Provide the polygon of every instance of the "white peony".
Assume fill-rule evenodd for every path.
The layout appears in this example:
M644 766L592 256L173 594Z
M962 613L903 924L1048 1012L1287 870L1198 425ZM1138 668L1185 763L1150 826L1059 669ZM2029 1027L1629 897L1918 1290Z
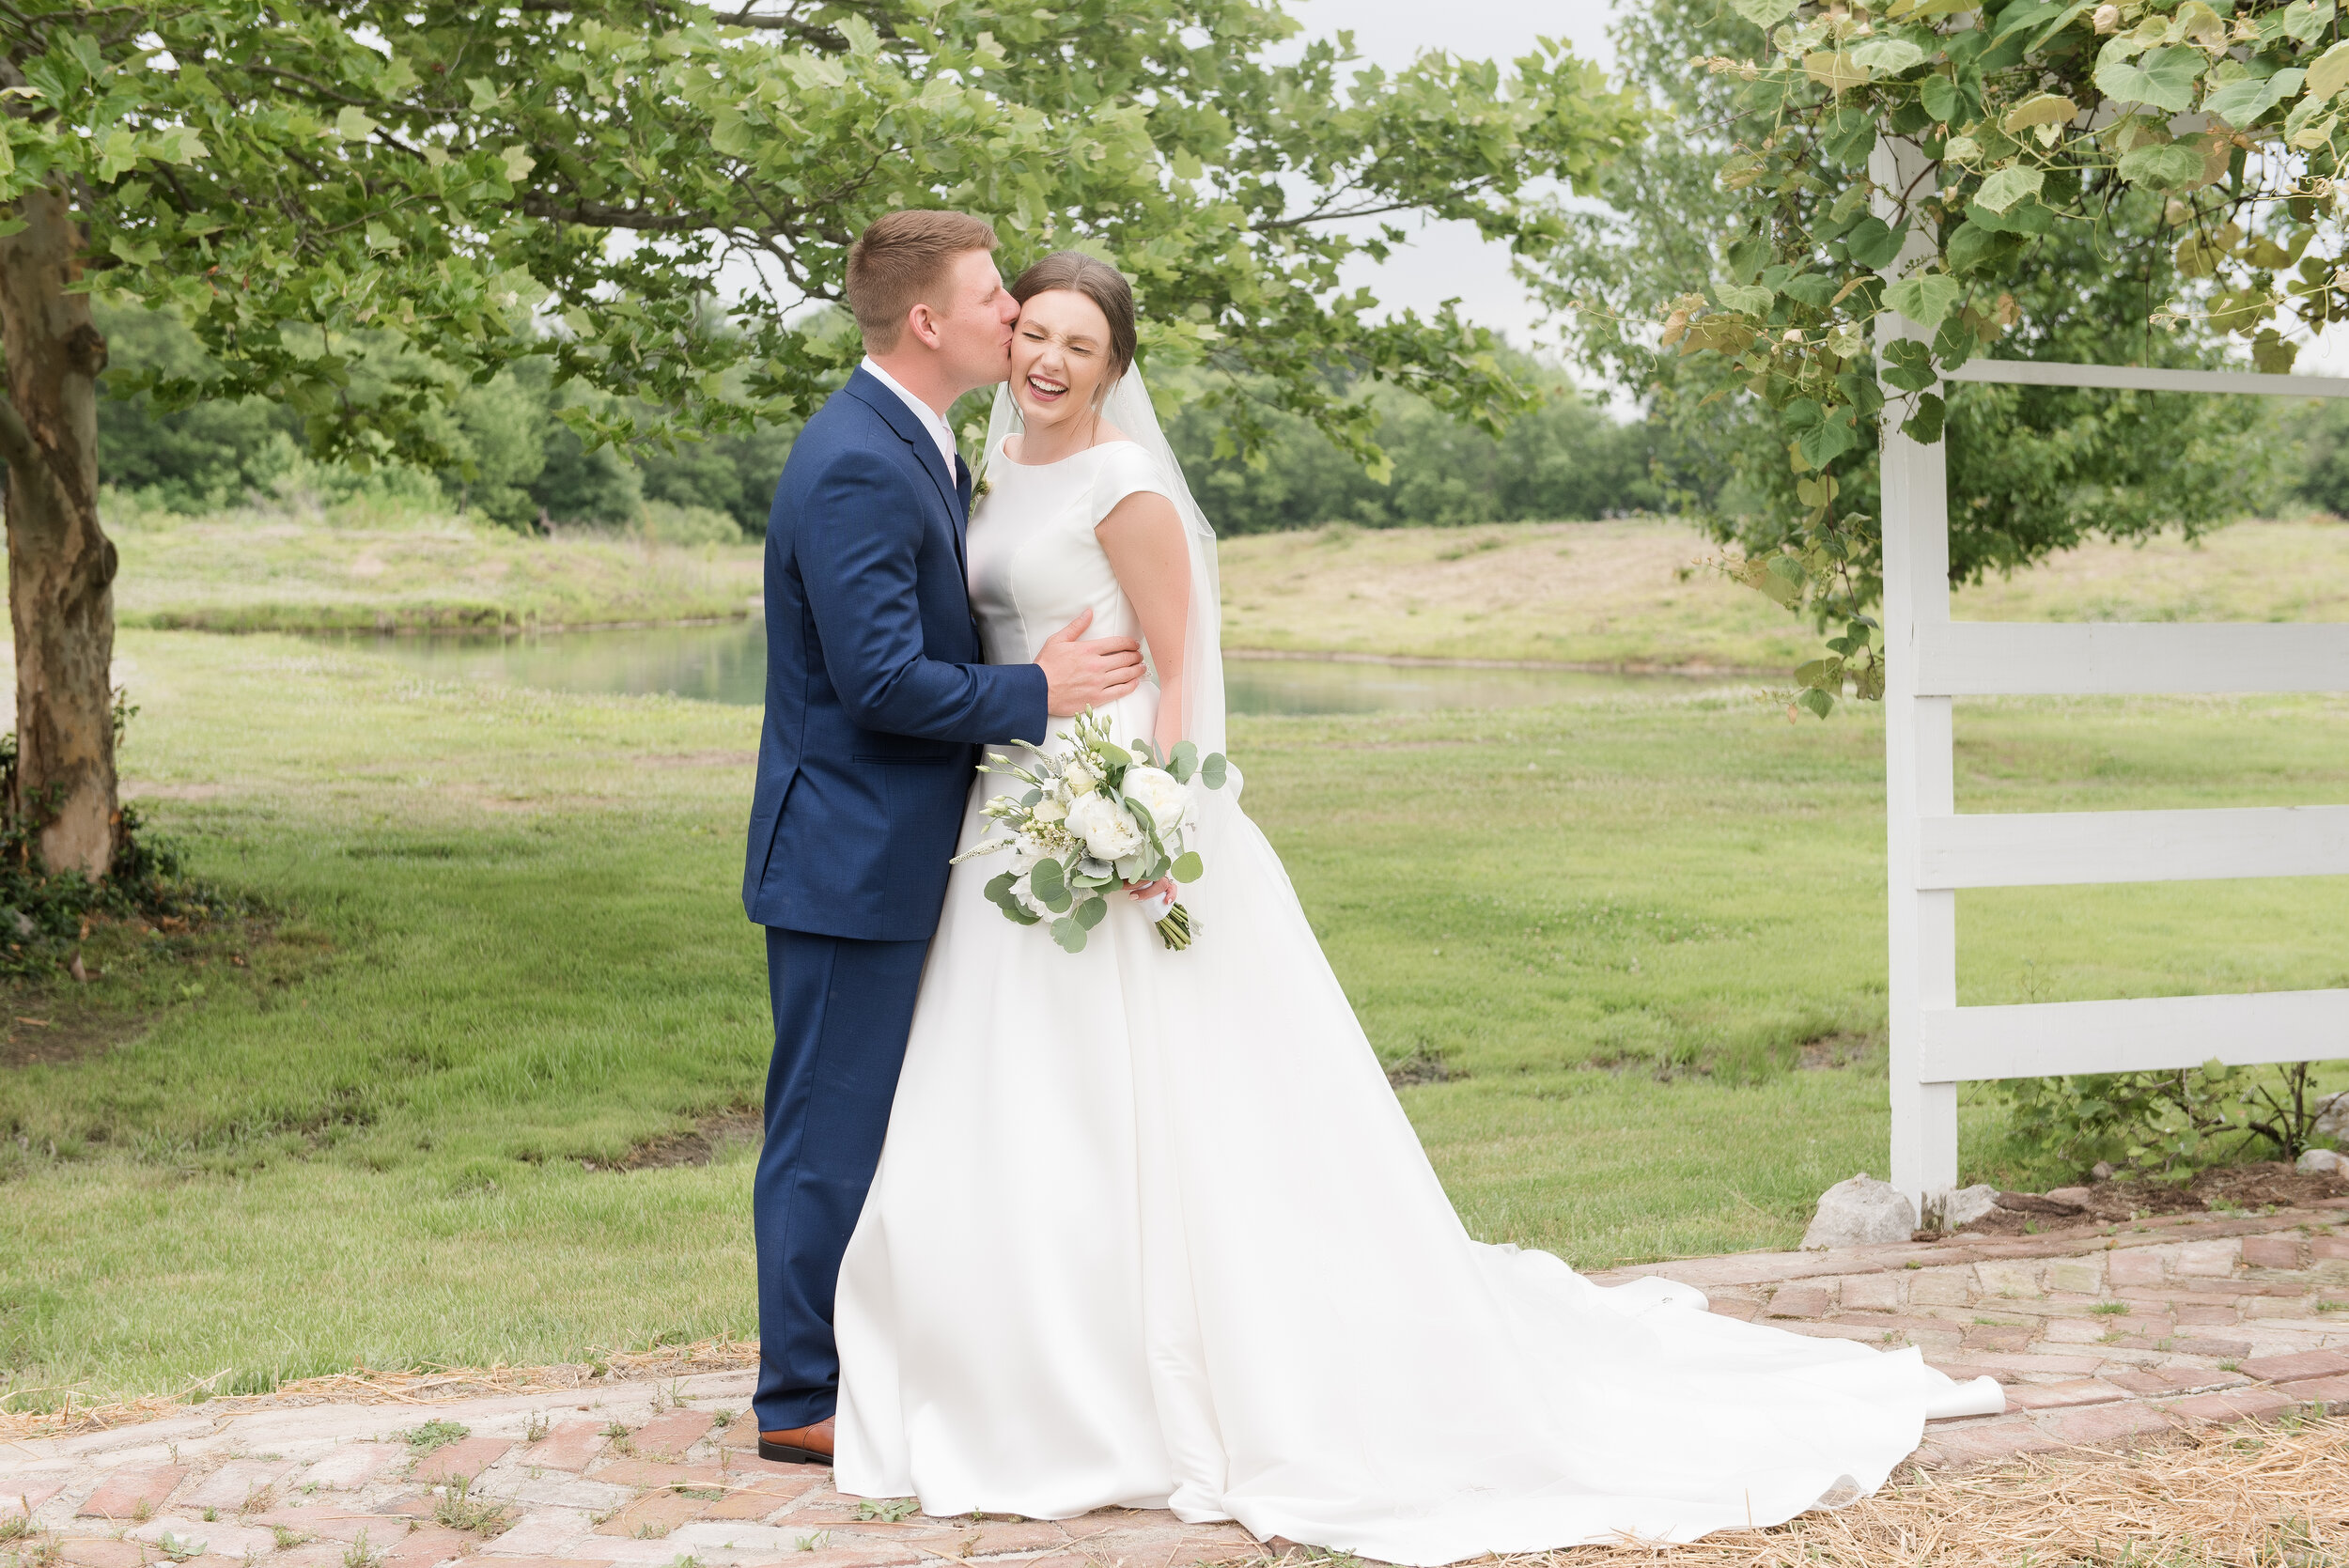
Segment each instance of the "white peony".
M1072 761L1062 774L1061 783L1066 799L1073 800L1093 791L1098 781L1097 775L1082 763Z
M1189 787L1162 769L1147 767L1129 768L1123 776L1121 789L1130 799L1139 802L1156 824L1162 839L1167 838L1190 820L1192 803Z
M1113 862L1134 853L1145 841L1141 829L1125 808L1103 792L1091 792L1081 796L1070 805L1066 826L1069 831L1083 842L1089 854L1100 861Z

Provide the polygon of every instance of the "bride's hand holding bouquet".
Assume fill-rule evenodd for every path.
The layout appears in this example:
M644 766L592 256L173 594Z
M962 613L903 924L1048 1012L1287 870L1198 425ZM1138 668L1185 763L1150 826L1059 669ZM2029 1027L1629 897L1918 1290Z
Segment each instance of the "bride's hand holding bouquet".
M1125 748L1111 740L1107 718L1091 710L1077 719L1068 737L1043 747L1022 742L1034 759L1024 765L1001 753L990 753L979 771L1013 778L1029 787L994 796L981 810L1002 835L985 837L955 861L1008 850L1014 865L987 882L985 895L1017 924L1045 924L1064 950L1078 953L1107 912L1107 891L1122 886L1140 892L1159 882L1190 883L1205 873L1204 861L1188 841L1194 815L1192 787L1222 788L1229 766L1221 753L1202 757L1189 741L1175 743L1161 764L1149 742L1137 738ZM1173 899L1155 924L1166 947L1179 950L1191 944L1190 911Z

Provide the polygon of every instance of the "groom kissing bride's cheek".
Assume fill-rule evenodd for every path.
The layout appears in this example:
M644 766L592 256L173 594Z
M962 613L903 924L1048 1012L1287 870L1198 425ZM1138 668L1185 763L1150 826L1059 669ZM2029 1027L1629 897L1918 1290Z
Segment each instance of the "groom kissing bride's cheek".
M1653 1280L1604 1290L1548 1253L1479 1244L1464 1231L1397 1103L1271 847L1246 814L1239 770L1227 778L1214 542L1141 382L1133 291L1113 266L1077 251L1045 256L1004 287L988 224L954 211L894 211L850 248L846 287L867 355L798 437L776 491L765 546L768 688L742 896L766 935L775 1033L754 1193L761 1358L754 1407L765 1459L832 1466L845 1493L918 1498L925 1513L1068 1517L1106 1506L1156 1508L1389 1561L1423 1565L1634 1537L1679 1542L1865 1496L1918 1444L1925 1419L2001 1408L1995 1383L1955 1384L1919 1358L1711 1315L1693 1288ZM997 386L978 490L946 419L957 397ZM958 855L1013 818L1015 875ZM1186 947L1164 929L1176 895Z

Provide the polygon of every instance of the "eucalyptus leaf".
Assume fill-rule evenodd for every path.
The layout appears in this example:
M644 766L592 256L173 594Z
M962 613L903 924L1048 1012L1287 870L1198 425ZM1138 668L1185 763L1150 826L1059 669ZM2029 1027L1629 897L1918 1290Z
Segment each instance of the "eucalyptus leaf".
M1056 910L1066 908L1067 896L1066 870L1059 861L1048 858L1037 862L1029 871L1031 892L1036 900Z
M1208 755L1202 763L1199 777L1202 784L1209 789L1221 789L1226 779L1228 763L1222 753L1217 753Z
M1201 856L1195 851L1187 851L1174 860L1169 873L1175 881L1187 884L1198 880L1204 871L1204 865Z
M1167 771L1180 783L1188 783L1197 769L1199 762L1198 749L1194 743L1187 739L1178 742L1172 752Z
M1080 925L1088 930L1097 925L1106 915L1107 906L1106 901L1097 895L1077 904L1070 917Z
M1083 951L1087 942L1087 929L1075 917L1064 915L1050 923L1050 931L1054 940L1066 951L1073 955Z

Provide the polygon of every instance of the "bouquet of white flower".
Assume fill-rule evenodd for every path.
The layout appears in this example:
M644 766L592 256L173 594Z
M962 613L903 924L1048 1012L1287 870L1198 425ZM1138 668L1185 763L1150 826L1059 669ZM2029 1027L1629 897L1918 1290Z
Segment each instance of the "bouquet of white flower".
M1028 767L993 753L979 771L1015 778L1030 786L1022 794L998 794L982 810L1004 836L984 838L955 862L1009 849L1015 864L986 884L986 895L1018 924L1049 924L1053 939L1070 954L1083 950L1089 930L1106 917L1106 893L1125 884L1151 882L1166 877L1186 884L1204 874L1202 858L1186 841L1193 819L1191 781L1214 790L1223 786L1229 765L1221 753L1202 758L1190 741L1178 743L1161 765L1145 740L1123 748L1112 742L1107 719L1091 710L1078 718L1069 736L1047 748L1021 742L1035 757ZM1192 938L1190 913L1176 901L1155 924L1166 948L1187 949Z

